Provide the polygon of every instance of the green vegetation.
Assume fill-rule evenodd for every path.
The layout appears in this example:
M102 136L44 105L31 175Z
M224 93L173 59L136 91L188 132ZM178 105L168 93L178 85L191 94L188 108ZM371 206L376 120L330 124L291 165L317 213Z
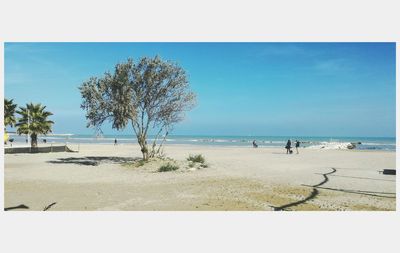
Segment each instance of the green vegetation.
M23 117L18 119L18 123L14 124L17 128L17 132L19 135L24 134L29 134L31 139L31 147L37 147L37 138L38 134L46 134L51 132L51 127L55 123L47 118L52 115L54 115L50 112L45 110L46 106L42 106L41 104L33 104L31 103L26 105L26 107L20 107L17 113Z
M136 163L136 167L141 167L142 166L147 162L144 160L140 160Z
M16 120L15 115L17 104L15 104L13 103L13 99L9 100L5 98L4 101L4 127L8 126L12 127L16 124Z
M198 155L188 155L190 156L186 159L189 161L195 163L199 163L204 164L205 162L205 158L200 154Z
M141 159L139 160L138 160L131 162L126 162L122 164L123 166L128 167L132 167L136 168L144 166L148 161L145 161Z
M177 170L180 168L176 165L174 165L169 163L165 165L162 165L158 170L158 172L162 172L173 171Z
M130 59L115 66L114 72L108 72L100 77L91 77L79 87L83 100L81 106L86 112L87 126L99 129L105 120L112 122L112 127L119 130L131 125L138 141L144 160L158 156L169 132L176 123L182 121L184 117L184 112L190 110L195 104L195 94L191 91L185 71L178 64L168 61L163 61L159 56L152 58L143 57L136 62ZM149 131L156 133L154 141L149 144L147 140Z
M188 156L187 161L189 161L189 168L194 168L198 169L203 168L208 168L208 163L207 165L204 156L200 154L196 155L189 155L189 158Z

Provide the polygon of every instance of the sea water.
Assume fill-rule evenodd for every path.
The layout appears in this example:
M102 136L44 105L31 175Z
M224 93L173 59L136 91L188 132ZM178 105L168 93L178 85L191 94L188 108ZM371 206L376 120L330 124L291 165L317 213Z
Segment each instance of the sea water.
M182 144L201 145L224 146L247 146L252 147L252 143L254 139L259 147L280 147L284 148L288 139L290 139L294 148L295 139L299 141L301 147L316 149L333 149L346 148L349 143L356 143L356 149L365 150L387 150L396 151L396 138L392 137L333 137L287 136L222 136L178 135L170 135L165 140L165 144ZM42 143L45 138L47 143L75 143L114 144L114 140L117 139L118 144L133 144L138 142L135 135L105 135L98 137L91 135L74 134L69 136L63 136L51 135L38 137L38 142ZM13 144L20 145L26 143L26 136L22 135L10 134L10 138L14 139ZM148 143L154 141L154 136L149 135Z

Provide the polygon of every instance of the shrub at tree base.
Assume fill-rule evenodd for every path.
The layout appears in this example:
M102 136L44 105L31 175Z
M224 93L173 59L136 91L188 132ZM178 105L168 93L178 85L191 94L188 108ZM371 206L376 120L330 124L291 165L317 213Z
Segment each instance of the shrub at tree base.
M146 161L142 160L137 160L139 161L129 162L124 163L121 165L128 167L132 167L136 168L144 166L146 163Z
M174 171L179 169L179 167L175 165L169 163L167 164L162 166L157 170L160 172Z
M198 155L188 155L190 156L186 159L189 161L196 163L200 163L204 164L205 162L205 158L200 154Z

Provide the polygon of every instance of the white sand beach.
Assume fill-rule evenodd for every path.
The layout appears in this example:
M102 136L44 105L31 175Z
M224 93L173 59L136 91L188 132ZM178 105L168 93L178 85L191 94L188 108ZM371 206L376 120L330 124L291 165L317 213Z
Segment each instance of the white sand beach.
M135 166L132 159L141 157L140 148L135 145L115 145L81 144L77 153L5 154L5 208L24 205L30 208L14 210L41 210L55 202L48 210L144 210L266 210L396 210L396 176L378 173L384 169L395 169L395 152L384 151L336 150L301 149L299 154L286 155L284 149L268 148L227 147L184 145L169 145L165 147L165 154L179 163L180 170L165 172L157 172L158 168L164 161L156 161L140 166ZM207 168L195 169L189 168L186 159L191 154L202 154L206 160ZM71 149L78 150L78 145L69 145Z

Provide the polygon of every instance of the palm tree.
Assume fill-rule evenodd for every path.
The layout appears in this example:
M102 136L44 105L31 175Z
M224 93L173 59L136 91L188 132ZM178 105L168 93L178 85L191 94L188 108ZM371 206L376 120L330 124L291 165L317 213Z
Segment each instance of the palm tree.
M13 103L13 99L9 100L5 98L4 99L4 127L9 126L13 127L15 125L16 121L15 114L17 105Z
M14 126L16 122L15 113L17 105L13 103L13 99L9 100L5 98L4 99L4 144L7 144L9 137L7 133L6 128L8 126L12 127Z
M31 141L31 147L37 147L37 134L46 134L51 132L51 127L54 122L46 118L54 114L50 113L52 112L45 111L46 106L42 106L40 103L36 104L31 103L26 105L26 107L22 107L16 112L23 117L18 119L18 123L16 124L17 128L17 132L19 135L26 134L30 135Z

